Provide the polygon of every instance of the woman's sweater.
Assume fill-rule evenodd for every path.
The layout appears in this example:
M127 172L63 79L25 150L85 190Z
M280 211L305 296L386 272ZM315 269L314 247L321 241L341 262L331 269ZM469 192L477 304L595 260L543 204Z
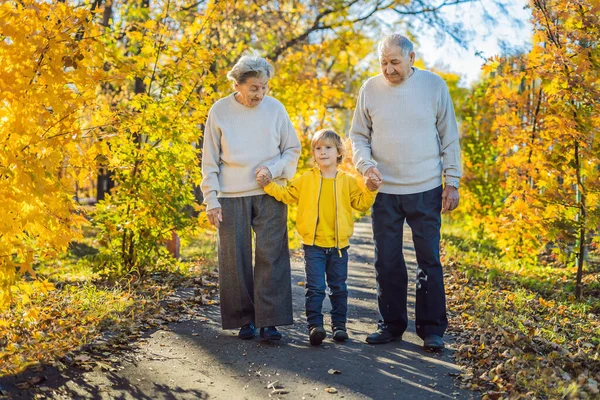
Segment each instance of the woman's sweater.
M218 197L241 197L264 194L264 190L256 182L256 169L261 166L267 166L275 181L283 184L295 174L301 146L289 117L283 105L278 100L266 95L257 107L246 107L233 98L235 93L216 102L209 112L205 128L202 157L202 170L203 178L201 187L208 210L220 207Z

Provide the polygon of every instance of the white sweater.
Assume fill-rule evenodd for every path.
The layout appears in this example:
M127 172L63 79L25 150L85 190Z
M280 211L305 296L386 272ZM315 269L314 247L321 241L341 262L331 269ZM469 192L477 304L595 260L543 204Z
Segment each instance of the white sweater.
M201 187L208 210L221 207L217 197L241 197L265 194L264 190L257 184L255 172L258 167L267 166L276 182L283 185L295 174L301 146L289 117L283 105L278 100L266 95L257 107L247 107L235 100L234 93L216 102L209 112L205 128L202 155L202 170L203 178Z
M457 181L461 176L461 169L459 135L453 106L447 86L441 77L433 73L415 68L414 73L407 80L396 86L389 84L381 74L366 80L360 91L349 136L353 145L353 159L358 170L364 174L369 167L376 166L384 177L380 192L390 194L410 194L428 191L441 185L443 172L446 182Z

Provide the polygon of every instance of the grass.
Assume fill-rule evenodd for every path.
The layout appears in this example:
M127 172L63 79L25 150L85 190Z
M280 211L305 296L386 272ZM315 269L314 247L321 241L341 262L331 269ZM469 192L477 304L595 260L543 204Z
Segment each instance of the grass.
M182 238L181 259L183 262L196 263L201 263L213 270L216 266L217 254L217 235L216 231L208 231L195 237Z
M540 263L533 265L517 260L507 260L489 243L480 244L462 235L459 226L448 226L443 233L443 255L448 277L446 288L452 328L458 337L457 359L466 369L462 377L464 387L482 391L485 398L599 398L598 383L600 379L600 300L597 296L598 274L593 270L586 271L584 293L586 298L581 302L575 302L573 289L576 269Z
M100 334L103 328L119 323L134 311L140 313L145 304L136 300L135 295L121 288L103 289L89 283L81 285L65 285L58 289L28 295L25 302L20 295L23 290L17 291L17 298L22 301L15 301L13 307L0 314L0 337L5 339L0 341L0 375L17 374L32 365L49 362L88 342Z
M568 267L555 263L550 265L539 262L535 264L518 260L509 260L503 257L503 253L489 242L481 244L465 236L461 231L459 225L445 224L443 231L443 243L448 244L445 249L449 259L460 260L460 264L469 278L492 282L497 281L503 285L512 284L534 291L541 295L555 298L556 297L566 301L573 301L575 292L576 267ZM584 302L591 306L593 312L600 312L600 275L594 262L584 267Z
M106 331L130 330L158 309L160 301L176 287L183 284L191 278L216 269L216 237L214 233L182 239L182 259L178 261L167 257L159 259L146 280L140 281L130 276L117 279L102 272L102 256L96 230L86 226L83 240L71 244L67 253L57 259L44 261L35 267L38 280L25 277L19 283L14 292L13 303L9 309L0 312L0 375L17 374L34 365L57 362L63 357L89 343Z

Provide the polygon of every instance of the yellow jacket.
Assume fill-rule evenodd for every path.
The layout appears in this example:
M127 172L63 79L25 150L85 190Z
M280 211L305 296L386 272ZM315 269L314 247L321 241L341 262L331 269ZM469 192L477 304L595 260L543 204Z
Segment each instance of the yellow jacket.
M273 181L264 187L265 192L279 201L289 204L298 203L296 228L306 245L314 245L319 212L318 208L322 179L320 170L315 167L294 180L286 187L277 184ZM354 222L351 208L361 211L367 211L374 203L377 193L361 188L354 177L338 170L334 182L336 218L336 229L335 236L336 248L341 249L349 245L349 239L353 233Z

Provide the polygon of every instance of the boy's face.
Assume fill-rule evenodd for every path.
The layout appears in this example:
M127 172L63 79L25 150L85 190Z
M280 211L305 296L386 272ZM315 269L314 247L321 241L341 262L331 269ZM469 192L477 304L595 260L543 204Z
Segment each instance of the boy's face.
M313 156L316 162L320 168L335 166L337 166L337 161L340 154L339 153L335 144L328 141L317 142L313 150Z

